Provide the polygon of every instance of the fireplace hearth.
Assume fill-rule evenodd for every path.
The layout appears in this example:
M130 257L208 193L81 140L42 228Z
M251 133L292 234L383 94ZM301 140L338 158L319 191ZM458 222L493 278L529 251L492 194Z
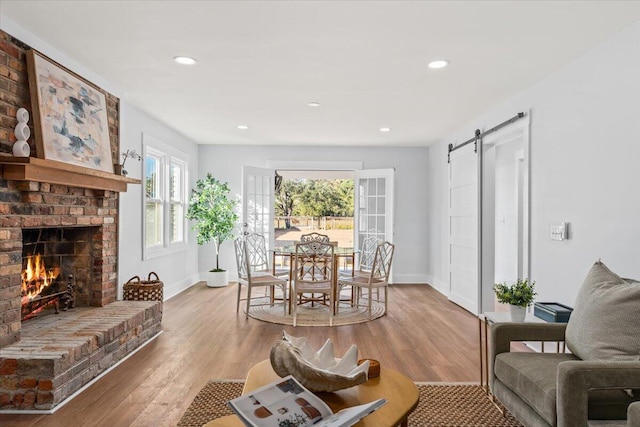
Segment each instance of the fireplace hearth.
M22 340L0 350L0 413L18 413L28 410L50 411L70 397L97 376L105 372L115 364L156 336L160 333L162 313L162 301L117 301L102 307L77 307L57 316L52 314L32 319L24 323Z

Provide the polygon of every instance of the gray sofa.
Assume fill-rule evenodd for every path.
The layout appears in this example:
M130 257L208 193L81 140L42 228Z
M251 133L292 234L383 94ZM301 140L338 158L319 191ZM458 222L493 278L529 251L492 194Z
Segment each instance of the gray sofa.
M591 420L622 420L619 425L640 426L640 403L631 404L640 400L640 283L619 278L598 261L590 271L578 295L574 310L568 324L554 323L494 323L491 328L490 351L491 371L490 384L493 395L517 418L527 427L541 426L580 427L590 425ZM510 352L511 341L565 341L571 353Z

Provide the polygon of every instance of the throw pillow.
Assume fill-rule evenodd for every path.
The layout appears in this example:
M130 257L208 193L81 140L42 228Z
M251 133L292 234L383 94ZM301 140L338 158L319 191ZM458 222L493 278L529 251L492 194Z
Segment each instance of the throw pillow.
M638 319L640 319L640 282L627 282L607 268L602 262L598 261L593 266L587 275L578 294L573 311L566 328L566 343L571 352L584 360L640 360L640 328L638 328Z

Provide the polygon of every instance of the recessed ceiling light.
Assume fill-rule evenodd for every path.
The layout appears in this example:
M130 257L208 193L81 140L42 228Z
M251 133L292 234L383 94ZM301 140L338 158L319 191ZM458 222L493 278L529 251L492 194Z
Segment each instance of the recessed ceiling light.
M318 102L309 102L307 105L310 107L319 107L320 105L320 103Z
M245 125L238 125L237 128L238 129L242 130L246 130L249 129L249 126Z
M378 130L381 132L390 132L391 130L391 128L387 127L382 127Z
M438 69L446 67L449 63L447 60L437 60L430 62L428 65L429 68L434 69Z
M198 62L194 58L185 56L177 56L173 58L173 61L179 64L184 65L194 65Z

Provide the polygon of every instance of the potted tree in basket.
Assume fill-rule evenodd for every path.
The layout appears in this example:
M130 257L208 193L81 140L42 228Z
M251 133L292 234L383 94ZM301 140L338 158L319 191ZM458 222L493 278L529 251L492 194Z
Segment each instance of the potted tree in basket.
M534 298L537 294L534 290L535 282L530 283L526 277L525 279L518 279L515 284L509 285L506 283L496 283L493 287L499 302L509 304L511 317L511 320L515 322L523 322L526 315L526 308L533 303Z
M215 268L209 271L207 283L208 287L219 287L228 285L228 271L220 268L219 263L220 248L223 242L234 237L233 230L238 219L235 209L239 201L228 198L230 190L227 182L223 183L216 179L209 172L205 179L199 179L196 183L197 188L193 189L186 216L188 219L197 221L193 228L197 233L197 242L201 245L213 241L215 246L216 260Z

